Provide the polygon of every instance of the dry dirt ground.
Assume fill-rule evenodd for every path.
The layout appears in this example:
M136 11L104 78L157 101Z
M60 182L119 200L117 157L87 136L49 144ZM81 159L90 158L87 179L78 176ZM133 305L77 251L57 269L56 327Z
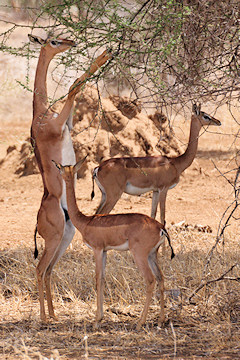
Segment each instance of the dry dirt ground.
M233 188L219 172L228 172L227 177L233 182L235 173L230 171L236 167L234 156L239 143L232 143L238 128L225 107L218 110L216 117L222 121L222 127L216 132L205 133L200 137L198 154L193 164L185 173L177 187L169 191L167 202L167 223L177 257L170 263L168 252L165 259L161 259L166 279L166 311L168 322L164 328L157 328L158 305L155 298L150 309L146 327L138 332L134 328L144 297L144 286L130 256L109 253L108 260L105 301L105 317L99 330L93 330L95 303L94 264L91 251L82 245L81 236L76 232L72 245L55 268L53 280L54 303L59 320L43 324L39 320L39 307L35 276L35 267L38 262L33 260L33 234L42 194L42 182L39 174L20 177L13 167L16 159L3 164L0 168L0 312L0 359L78 359L82 358L97 359L163 359L167 358L188 359L239 359L240 318L239 285L238 281L220 281L204 288L194 298L196 304L188 304L186 299L200 283L208 253L216 241L217 231L224 212L234 199ZM6 158L6 150L13 145L20 146L29 135L32 106L32 95L17 85L15 79L23 79L26 71L26 61L0 53L0 76L1 80L0 103L0 159ZM208 275L210 279L218 277L239 260L239 222L232 220L226 231L225 247L221 243L211 262ZM78 180L76 189L78 205L85 214L92 214L99 203L100 195L98 191L93 201L90 200L92 185L89 171L86 177ZM140 197L123 196L114 209L114 213L135 211L150 215L150 194ZM189 123L179 119L174 130L185 147L188 137ZM15 38L24 41L26 35L23 29ZM236 266L233 272L227 275L234 277L240 276ZM35 62L30 67L30 76L34 76ZM42 239L38 238L39 245L43 245ZM203 232L204 229L211 229L211 232Z

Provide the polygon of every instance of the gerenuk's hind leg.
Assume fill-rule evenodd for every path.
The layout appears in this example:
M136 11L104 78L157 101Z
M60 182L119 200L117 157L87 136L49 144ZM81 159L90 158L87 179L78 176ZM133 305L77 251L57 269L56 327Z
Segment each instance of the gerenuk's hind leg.
M107 252L104 251L100 249L95 249L94 251L94 255L96 264L96 268L95 272L96 278L97 301L97 308L95 326L93 327L98 327L98 323L103 317L103 299L104 283L104 279L106 262Z
M151 268L150 267L148 261L148 254L142 254L136 250L132 251L135 261L144 278L146 285L146 298L145 302L144 307L137 325L137 330L139 330L144 323L145 323L149 307L152 297L156 281Z
M49 316L53 318L56 318L53 307L52 303L51 288L51 274L54 267L64 253L71 242L74 236L75 232L75 228L72 224L70 220L69 220L65 223L65 227L63 236L55 254L48 267L46 271L45 278L46 294L48 306Z
M165 226L166 221L165 223L166 207L166 201L167 193L168 189L165 189L160 192L159 204L160 210L160 220L161 224ZM165 238L164 237L164 241L162 245L162 252L163 256L165 256L166 250L165 242Z
M117 202L120 198L124 190L124 188L121 188L116 185L115 186L111 188L107 193L103 187L104 186L99 186L102 193L102 196L101 201L96 211L96 214L107 214L111 212Z
M42 256L37 266L36 270L38 286L39 293L40 309L40 316L41 320L46 321L46 316L44 302L44 280L46 272L60 244L63 235L64 227L64 221L65 221L63 213L59 206L58 202L56 198L51 197L50 199L45 200L42 204L38 214L38 224L37 226L39 234L44 238L45 242L45 248ZM49 311L51 317L55 317L54 312L52 301L51 290L50 292L50 285L47 294L47 300ZM50 276L49 278L49 285L50 283Z
M153 272L158 284L158 289L160 292L160 315L158 323L160 327L165 322L164 305L164 276L162 271L158 265L157 260L157 251L155 251L149 255L149 264Z

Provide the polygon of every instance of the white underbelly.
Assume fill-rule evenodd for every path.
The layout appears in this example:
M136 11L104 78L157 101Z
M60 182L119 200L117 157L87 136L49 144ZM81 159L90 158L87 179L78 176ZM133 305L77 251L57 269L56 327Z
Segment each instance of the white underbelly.
M128 239L126 242L120 245L116 246L110 246L112 245L107 246L104 250L106 251L110 250L125 251L129 250L129 246ZM88 243L84 241L85 245L86 244L92 251L93 249Z
M137 187L133 185L132 185L129 181L126 185L124 192L130 195L141 195L147 192L148 192L155 190L151 187L143 188Z
M133 185L129 182L126 185L124 192L130 195L134 195L138 196L151 191L157 191L157 190L161 192L162 191L166 188L164 187L158 189L152 188L154 187L149 187L143 188L137 187ZM169 189L173 189L178 183L178 182L169 187Z
M68 127L66 126L63 133L62 150L62 165L74 165L76 162L75 152L74 151L71 136Z
M178 182L175 183L168 188L171 189L172 189L177 186Z
M88 243L84 241L85 245L88 245L86 246L92 250L94 250L92 248Z
M112 246L110 245L105 248L106 251L110 250L125 251L129 250L129 244L128 239L126 242L120 245L116 246Z
M63 132L62 151L62 158L61 162L63 166L68 165L75 165L76 161L75 153L74 151L71 137L70 132L67 126L66 126ZM67 209L66 190L66 186L64 180L63 183L63 190L61 198L61 204L63 208ZM76 175L75 178L76 180Z

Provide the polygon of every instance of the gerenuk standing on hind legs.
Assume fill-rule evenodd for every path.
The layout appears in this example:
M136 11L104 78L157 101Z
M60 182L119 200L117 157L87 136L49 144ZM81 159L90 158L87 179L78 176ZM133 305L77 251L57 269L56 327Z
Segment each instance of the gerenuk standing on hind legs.
M53 267L63 254L73 238L75 229L68 215L65 186L61 176L51 160L54 159L64 164L75 164L75 155L70 134L72 126L71 112L76 94L81 90L87 79L101 67L111 56L105 51L93 62L88 71L75 81L70 88L66 101L60 114L55 113L48 104L47 89L46 81L49 64L56 54L63 52L72 47L76 46L74 41L66 39L54 38L48 38L44 40L37 36L28 35L30 40L41 47L35 78L33 101L33 119L31 129L31 139L38 165L43 181L44 192L37 217L37 223L35 233L35 247L37 231L45 240L45 247L41 258L36 268L40 303L40 316L41 320L46 321L46 316L44 302L44 286L43 282L45 282L47 303L50 317L55 318L54 310L52 302L50 278ZM37 247L35 249L35 258L38 256Z

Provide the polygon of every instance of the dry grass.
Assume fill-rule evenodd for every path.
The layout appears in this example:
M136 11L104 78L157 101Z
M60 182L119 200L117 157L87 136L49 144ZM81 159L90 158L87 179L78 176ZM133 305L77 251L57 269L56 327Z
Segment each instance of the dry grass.
M39 308L35 274L35 262L32 256L32 249L26 247L2 251L0 261L1 291L0 295L1 329L1 338L0 342L2 358L7 359L131 359L164 359L169 358L186 359L236 359L240 357L239 339L240 335L240 315L239 282L230 280L225 280L213 283L199 291L194 298L195 305L188 304L187 298L201 281L207 253L204 249L209 249L215 238L211 233L201 233L195 229L185 230L172 226L170 230L177 256L170 262L168 253L166 259L159 258L165 274L167 325L163 328L158 328L157 323L159 309L156 297L153 299L146 325L138 333L134 328L141 310L145 292L143 282L130 255L126 253L109 252L106 273L105 304L105 315L99 330L93 330L95 311L95 272L92 252L79 241L74 242L74 249L68 250L56 267L53 278L54 302L59 321L50 320L48 324L42 324L39 320ZM221 244L211 263L208 275L209 279L217 277L239 260L235 250L237 244L229 237L223 252ZM235 267L230 276L237 277L239 269Z

